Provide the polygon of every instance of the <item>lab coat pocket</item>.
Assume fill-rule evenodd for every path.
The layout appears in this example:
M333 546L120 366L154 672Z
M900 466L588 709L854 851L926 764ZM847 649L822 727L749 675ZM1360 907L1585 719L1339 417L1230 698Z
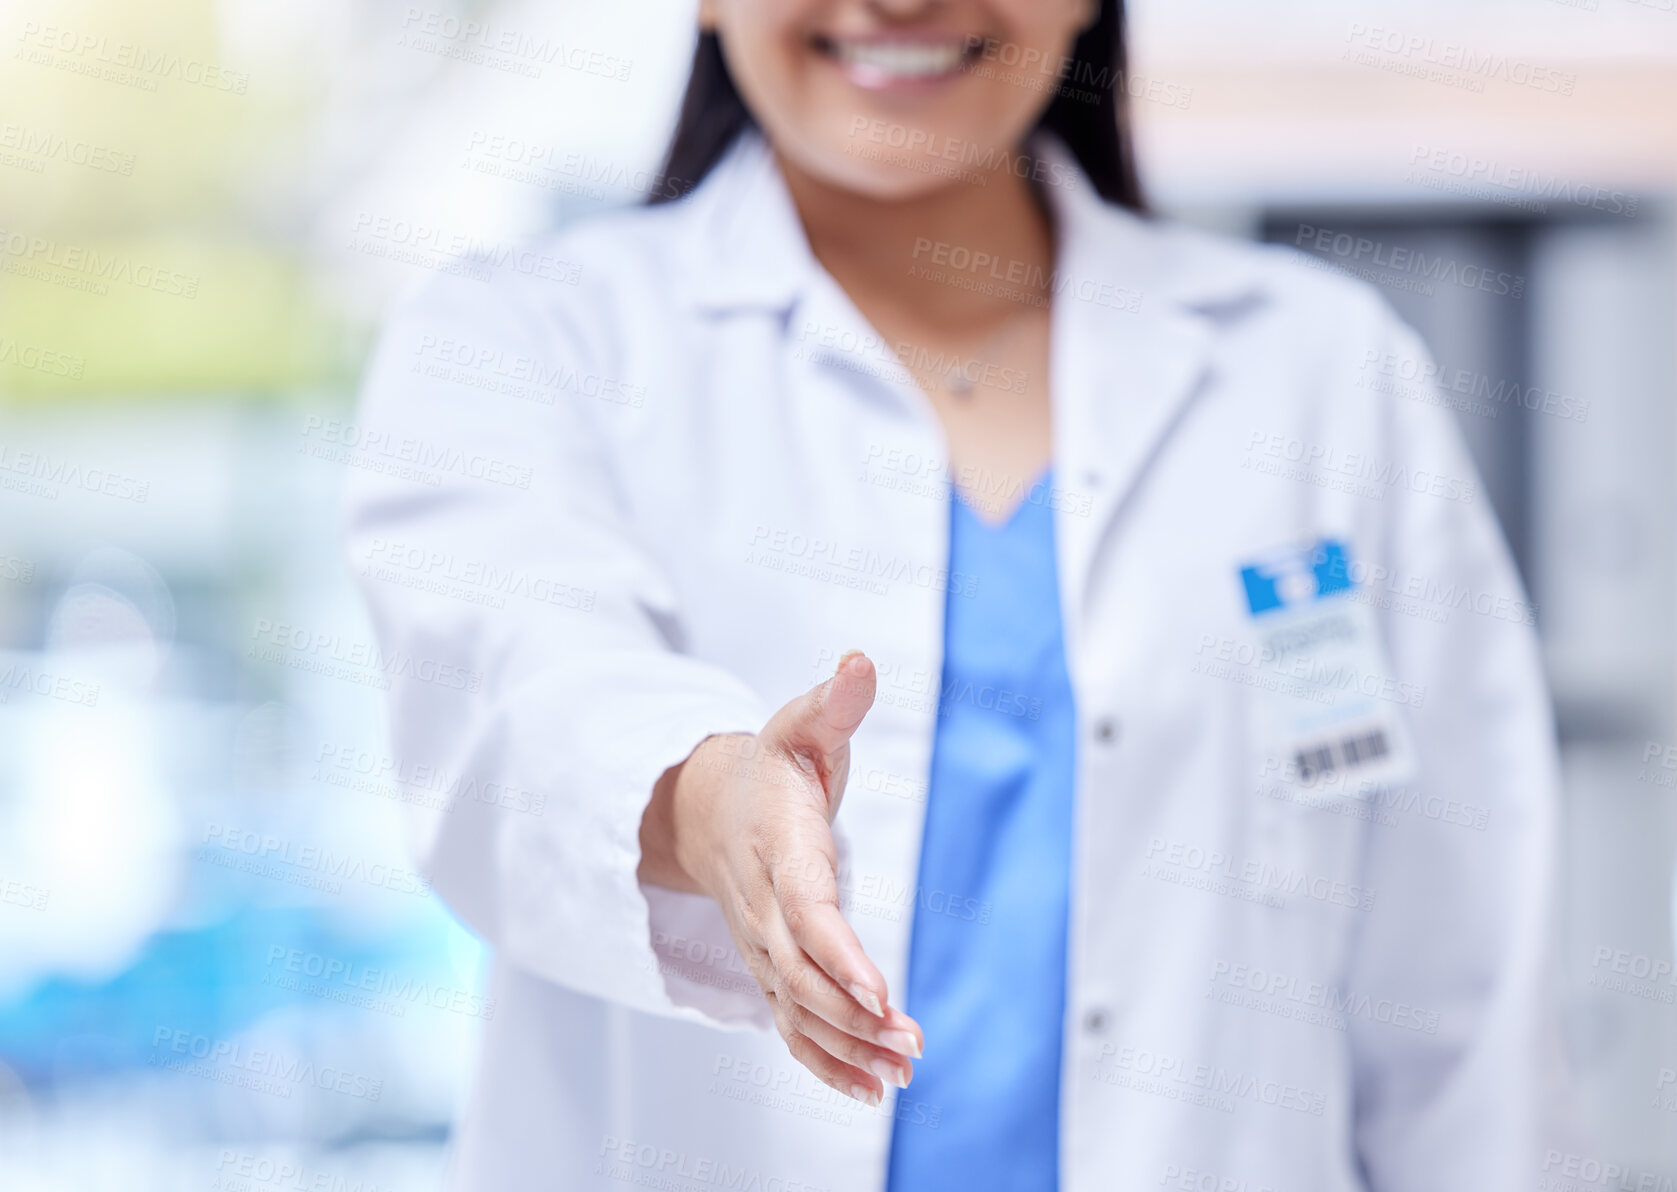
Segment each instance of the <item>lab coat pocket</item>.
M1344 982L1354 939L1379 902L1367 877L1366 861L1376 799L1372 785L1354 781L1299 781L1295 772L1261 777L1254 793L1252 854L1256 856L1271 913L1265 916L1243 955L1301 987L1336 988Z

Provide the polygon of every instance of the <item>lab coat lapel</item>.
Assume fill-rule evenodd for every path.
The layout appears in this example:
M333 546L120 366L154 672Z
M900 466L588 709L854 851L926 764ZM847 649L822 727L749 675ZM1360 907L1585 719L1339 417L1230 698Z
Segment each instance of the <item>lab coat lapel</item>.
M1140 311L1121 313L1070 308L1055 335L1052 360L1055 409L1055 451L1064 485L1075 499L1065 502L1060 523L1064 590L1081 608L1096 556L1126 502L1202 382L1209 367L1213 337L1207 322L1192 313L1153 305L1144 296Z
M813 257L795 207L768 144L753 131L740 136L719 161L707 183L685 201L695 204L697 265L685 277L672 273L672 284L685 285L690 299L699 309L711 314L756 310L787 310L808 288L821 268Z
M1172 260L1161 250L1160 239L1135 216L1108 206L1090 191L1079 189L1058 197L1060 248L1056 276L1058 288L1051 360L1057 472L1066 491L1058 522L1062 590L1068 634L1075 637L1100 551L1133 491L1208 375L1215 338L1214 320L1182 299Z

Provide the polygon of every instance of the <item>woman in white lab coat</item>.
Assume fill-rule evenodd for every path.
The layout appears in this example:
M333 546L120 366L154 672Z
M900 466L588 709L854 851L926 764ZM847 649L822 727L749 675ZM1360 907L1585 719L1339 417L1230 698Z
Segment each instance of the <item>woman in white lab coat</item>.
M658 204L587 222L527 251L431 283L389 322L349 441L349 549L393 667L392 728L401 772L454 796L422 821L420 847L438 891L495 950L494 1015L456 1146L457 1187L861 1189L1528 1189L1538 1167L1554 1050L1544 970L1556 765L1529 609L1416 338L1369 289L1278 251L1217 240L1144 218L1129 156L1119 4L1084 0L704 0L699 54Z

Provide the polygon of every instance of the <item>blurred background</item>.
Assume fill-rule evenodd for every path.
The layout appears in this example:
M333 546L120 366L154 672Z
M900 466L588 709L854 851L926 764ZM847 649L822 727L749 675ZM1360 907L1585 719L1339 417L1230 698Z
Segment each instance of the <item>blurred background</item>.
M486 1001L480 950L411 868L402 831L405 802L446 810L460 793L448 776L405 769L385 748L380 694L390 679L335 545L340 462L320 428L350 414L359 369L383 310L402 291L455 259L645 196L671 125L693 39L691 0L0 0L0 1189L438 1188ZM1161 210L1210 228L1291 245L1375 282L1423 333L1443 366L1436 390L1395 361L1368 382L1456 409L1537 607L1567 769L1561 935L1568 1041L1597 1162L1668 1189L1677 1177L1677 980L1672 971L1677 796L1677 0L1140 0L1132 4L1132 97L1149 191Z

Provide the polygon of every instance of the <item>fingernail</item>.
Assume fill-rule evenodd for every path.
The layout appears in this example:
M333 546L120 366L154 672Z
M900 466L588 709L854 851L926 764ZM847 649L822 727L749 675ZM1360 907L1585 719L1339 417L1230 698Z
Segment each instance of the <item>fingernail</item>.
M869 1065L870 1070L887 1084L903 1089L908 1086L908 1076L900 1066L883 1059L875 1059Z
M849 660L853 657L862 655L864 652L856 649L852 649L844 652L841 656L835 669L835 674L843 672Z
M858 1083L851 1087L851 1096L855 1099L877 1109L881 1101L881 1096L869 1087Z
M880 1045L909 1058L918 1059L922 1057L922 1049L919 1041L912 1032L894 1029L880 1033L877 1040Z
M856 1001L876 1017L883 1017L883 1011L878 998L874 993L857 983L847 985L847 990Z

